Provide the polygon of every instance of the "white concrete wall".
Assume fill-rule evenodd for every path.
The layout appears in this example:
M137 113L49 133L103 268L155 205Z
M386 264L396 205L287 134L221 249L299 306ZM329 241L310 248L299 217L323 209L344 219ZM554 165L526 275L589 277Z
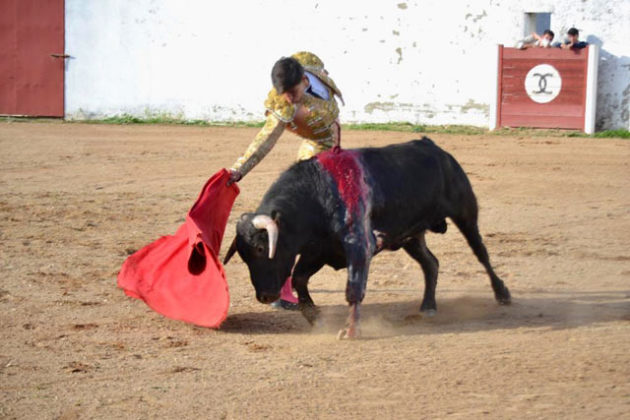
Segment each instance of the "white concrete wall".
M630 70L630 0L567 0L518 2L502 0L349 1L327 0L303 1L279 0L220 1L198 0L66 0L66 52L72 56L66 66L66 113L68 118L98 118L124 113L141 116L160 114L191 119L218 121L254 121L263 119L262 103L270 86L270 68L277 59L299 50L311 50L321 57L346 98L341 117L343 122L374 122L407 121L417 124L463 124L487 126L495 81L496 44L511 45L524 34L524 12L552 12L551 25L556 34L565 33L570 26L579 27L583 38L596 42L602 47L597 115L598 128L629 128Z

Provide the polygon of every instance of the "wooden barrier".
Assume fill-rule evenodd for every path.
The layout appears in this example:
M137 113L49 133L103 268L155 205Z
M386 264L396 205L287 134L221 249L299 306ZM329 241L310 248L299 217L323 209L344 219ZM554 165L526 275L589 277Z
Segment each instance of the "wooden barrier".
M556 48L532 48L524 49L508 48L500 44L498 48L497 85L496 103L492 117L496 120L490 122L490 128L505 127L520 127L578 129L590 133L594 132L598 51L597 46L591 45L581 50L567 50Z
M29 1L19 0L1 0L0 8L0 115L42 116L57 117L64 117L64 71L65 61L68 57L64 50L64 0Z

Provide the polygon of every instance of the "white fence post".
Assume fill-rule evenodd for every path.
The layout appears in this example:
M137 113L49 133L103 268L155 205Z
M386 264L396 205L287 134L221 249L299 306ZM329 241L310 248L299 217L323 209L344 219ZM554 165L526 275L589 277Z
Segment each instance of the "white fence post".
M591 44L588 48L587 79L586 86L584 132L588 134L593 134L595 130L595 123L597 99L597 83L598 73L599 49L597 45Z

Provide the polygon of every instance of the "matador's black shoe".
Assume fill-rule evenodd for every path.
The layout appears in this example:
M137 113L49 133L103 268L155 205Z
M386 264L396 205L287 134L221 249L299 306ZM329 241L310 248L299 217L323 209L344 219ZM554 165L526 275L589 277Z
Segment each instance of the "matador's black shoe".
M294 303L281 299L279 299L269 305L273 308L279 310L281 309L286 310L290 310L295 311L299 310L299 305L298 303Z

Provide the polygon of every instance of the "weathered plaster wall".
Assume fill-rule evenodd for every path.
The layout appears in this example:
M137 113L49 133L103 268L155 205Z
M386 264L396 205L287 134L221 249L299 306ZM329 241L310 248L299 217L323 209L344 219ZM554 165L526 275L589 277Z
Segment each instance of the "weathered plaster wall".
M628 128L630 89L630 0L590 1L563 0L522 2L487 0L465 1L333 1L254 0L239 2L210 2L202 0L103 0L96 2L66 0L66 52L72 56L66 66L66 113L69 118L91 118L127 113L136 115L159 114L217 121L242 120L260 120L263 114L262 103L270 86L269 71L276 59L299 50L310 50L321 56L347 100L341 116L343 121L366 122L408 121L419 124L466 124L484 126L488 124L490 104L494 93L496 44L510 45L523 36L525 12L552 12L551 27L559 35L571 26L578 26L583 36L602 47L598 102L598 128Z

